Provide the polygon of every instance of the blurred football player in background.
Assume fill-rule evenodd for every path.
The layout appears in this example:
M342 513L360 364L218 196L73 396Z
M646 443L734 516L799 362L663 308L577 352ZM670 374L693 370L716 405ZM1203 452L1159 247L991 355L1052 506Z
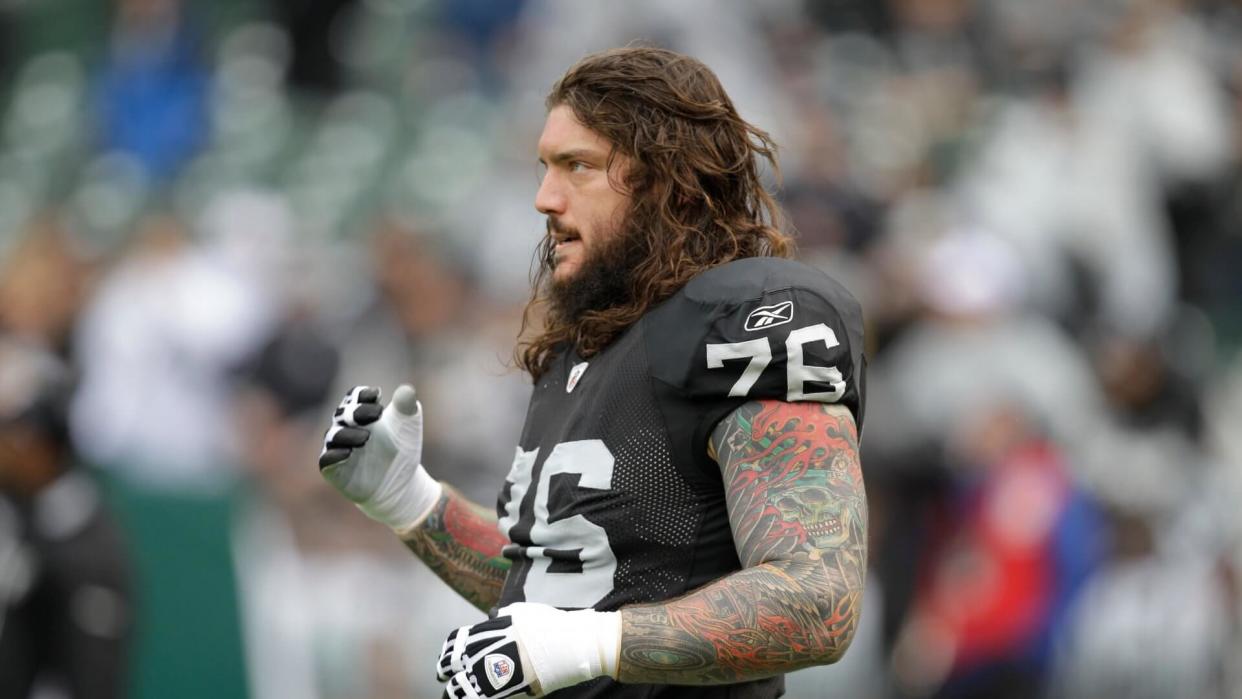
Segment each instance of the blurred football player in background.
M773 143L765 132L742 120L712 71L697 60L663 49L625 48L586 56L557 82L547 100L548 114L537 152L544 172L534 205L548 220L516 362L536 382L522 435L494 515L430 477L421 465L422 411L410 386L401 386L385 408L378 387L356 387L345 396L325 437L320 467L325 478L373 518L386 524L443 580L491 618L449 634L437 667L451 697L506 696L522 692L569 697L775 697L783 693L782 673L841 659L858 625L866 569L868 514L857 449L865 396L861 309L850 293L823 272L789 260L793 244L781 231L777 206L761 182L763 166L776 167ZM486 425L462 425L486 440Z
M131 573L122 538L91 479L73 468L65 414L70 393L66 368L51 356L6 339L0 346L0 362L5 368L0 380L0 696L16 699L37 696L103 699L125 697L127 656L132 626Z

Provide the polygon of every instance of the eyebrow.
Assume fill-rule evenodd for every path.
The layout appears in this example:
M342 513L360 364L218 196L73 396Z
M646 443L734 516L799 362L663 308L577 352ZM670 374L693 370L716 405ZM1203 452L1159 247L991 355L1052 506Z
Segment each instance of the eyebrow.
M587 148L577 148L558 152L550 157L551 163L560 164L574 160L588 158L598 158L598 151ZM541 164L546 165L549 163L541 156L537 161Z

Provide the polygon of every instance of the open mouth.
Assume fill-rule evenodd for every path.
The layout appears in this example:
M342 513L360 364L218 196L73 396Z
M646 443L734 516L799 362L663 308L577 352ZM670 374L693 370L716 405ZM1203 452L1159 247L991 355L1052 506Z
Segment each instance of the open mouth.
M553 259L553 265L560 259L567 255L577 246L581 245L580 239L576 236L566 236L557 238L550 253Z

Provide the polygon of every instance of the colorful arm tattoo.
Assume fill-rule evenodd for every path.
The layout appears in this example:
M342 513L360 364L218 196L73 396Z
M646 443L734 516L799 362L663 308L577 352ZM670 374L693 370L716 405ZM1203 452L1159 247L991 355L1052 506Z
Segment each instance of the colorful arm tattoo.
M477 608L487 612L499 599L503 583L512 562L501 555L502 548L510 542L498 531L496 515L471 502L446 485L441 499L422 523L402 536L404 543L440 578Z
M697 685L740 682L839 660L853 638L860 611L866 572L867 506L858 455L858 437L852 416L844 406L766 401L747 403L723 420L713 432L708 450L721 466L734 538L744 569L677 599L664 603L623 608L620 678L623 682Z

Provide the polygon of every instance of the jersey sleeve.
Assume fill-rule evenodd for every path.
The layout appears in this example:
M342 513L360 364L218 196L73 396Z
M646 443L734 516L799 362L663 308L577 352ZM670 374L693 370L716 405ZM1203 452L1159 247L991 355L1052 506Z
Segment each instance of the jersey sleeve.
M652 313L647 330L647 350L653 379L679 459L703 465L713 476L719 472L706 454L707 441L717 422L746 401L757 400L808 401L842 404L850 410L861 430L865 395L865 366L861 307L843 286L818 269L783 259L755 258L730 263L700 275Z

